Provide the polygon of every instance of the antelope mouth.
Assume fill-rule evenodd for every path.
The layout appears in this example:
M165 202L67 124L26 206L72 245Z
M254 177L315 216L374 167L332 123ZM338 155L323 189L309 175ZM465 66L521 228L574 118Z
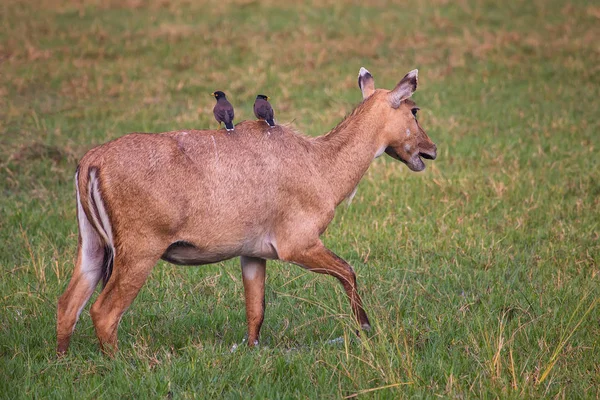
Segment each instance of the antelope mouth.
M407 165L411 170L416 171L421 171L426 168L425 164L422 159L423 158L430 160L435 160L437 156L436 150L422 150L412 156Z
M417 153L412 156L405 164L413 171L418 172L423 170L427 167L426 166L421 157L421 153Z
M388 147L385 151L387 154L405 164L411 170L417 172L422 171L427 167L422 159L423 158L433 160L436 158L436 151L422 151L415 153L407 159L402 158L392 147Z
M419 156L426 159L431 160L435 160L437 156L437 154L436 150L432 150L434 151L423 151L419 152Z

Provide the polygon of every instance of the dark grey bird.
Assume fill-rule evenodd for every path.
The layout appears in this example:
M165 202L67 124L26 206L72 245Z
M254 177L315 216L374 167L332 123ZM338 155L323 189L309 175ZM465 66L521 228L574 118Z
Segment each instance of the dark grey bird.
M233 119L234 121L234 111L233 107L226 97L225 93L221 91L216 91L211 94L216 98L217 102L213 109L213 113L215 118L219 124L219 128L221 127L221 123L224 123L227 131L234 131Z
M254 105L254 113L257 118L264 121L271 127L275 127L274 118L274 112L272 107L268 101L269 97L265 95L259 94L256 98Z

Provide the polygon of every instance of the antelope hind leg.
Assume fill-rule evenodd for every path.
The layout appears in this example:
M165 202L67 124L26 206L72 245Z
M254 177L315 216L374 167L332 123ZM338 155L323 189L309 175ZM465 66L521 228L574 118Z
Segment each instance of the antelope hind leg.
M159 255L141 257L130 253L127 257L117 251L115 255L112 275L107 284L91 308L91 313L96 332L102 351L109 355L113 355L117 350L117 330L122 316L136 297L153 267L161 256Z
M64 293L59 297L57 312L57 354L61 355L65 354L68 348L72 334L80 314L96 287L102 275L105 255L104 249L97 238L93 234L95 233L90 231L88 236L84 236L80 239L78 244L77 259L74 271L68 286Z

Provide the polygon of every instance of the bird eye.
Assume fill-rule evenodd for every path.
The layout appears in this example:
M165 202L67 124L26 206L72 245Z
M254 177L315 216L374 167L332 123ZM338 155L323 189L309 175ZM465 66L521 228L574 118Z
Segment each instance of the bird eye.
M414 107L416 108L412 108L411 111L414 117L415 116L416 118L417 114L417 113L419 109L418 107Z

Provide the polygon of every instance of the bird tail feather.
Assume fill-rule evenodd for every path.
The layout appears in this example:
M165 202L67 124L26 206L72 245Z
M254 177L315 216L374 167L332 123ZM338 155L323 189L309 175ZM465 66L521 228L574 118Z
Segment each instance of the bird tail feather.
M232 122L225 122L226 129L229 131L230 131L234 130L234 126Z
M275 125L274 120L272 119L267 119L266 121L270 127L274 127Z

